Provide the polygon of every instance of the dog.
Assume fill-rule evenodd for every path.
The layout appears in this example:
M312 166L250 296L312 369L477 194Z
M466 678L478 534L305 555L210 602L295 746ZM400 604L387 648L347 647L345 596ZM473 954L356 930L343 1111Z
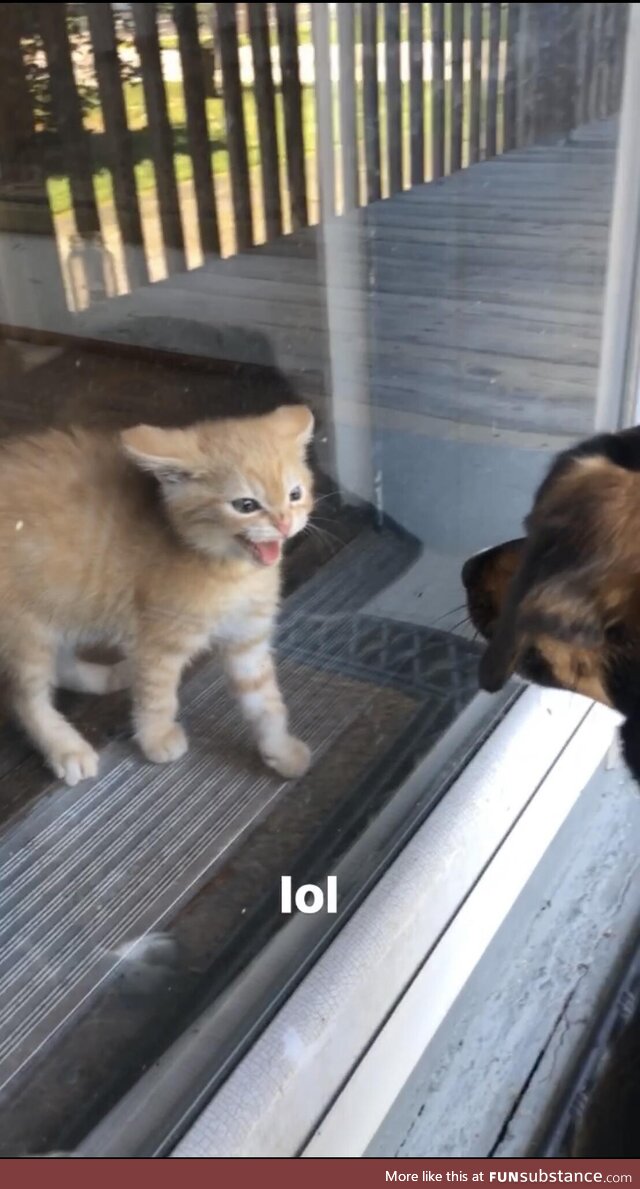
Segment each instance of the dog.
M540 486L524 526L526 534L468 558L461 573L471 622L488 644L479 665L479 686L489 692L497 692L513 674L539 685L581 693L618 711L625 718L620 732L624 757L634 777L640 781L640 426L617 433L599 434L557 455Z

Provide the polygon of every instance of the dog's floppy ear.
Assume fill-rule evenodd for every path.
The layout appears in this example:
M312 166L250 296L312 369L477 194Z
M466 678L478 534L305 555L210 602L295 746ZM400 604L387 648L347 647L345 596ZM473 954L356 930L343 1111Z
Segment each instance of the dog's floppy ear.
M640 783L640 711L636 711L627 718L620 729L623 757L633 777Z
M577 548L571 533L567 533L563 522L552 523L532 531L523 551L522 563L509 587L503 608L490 643L480 663L479 678L481 687L488 692L498 692L512 674L516 665L519 642L524 634L547 635L563 643L593 650L604 645L604 629L599 608L592 589L593 578L589 554Z
M461 580L467 590L479 589L481 593L493 593L500 609L504 602L507 589L521 562L527 538L516 538L483 550L466 559L461 572Z

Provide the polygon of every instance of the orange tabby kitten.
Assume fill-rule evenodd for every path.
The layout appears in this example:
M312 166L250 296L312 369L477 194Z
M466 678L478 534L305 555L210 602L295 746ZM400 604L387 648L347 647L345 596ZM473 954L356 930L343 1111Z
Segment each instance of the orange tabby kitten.
M91 746L53 706L53 686L98 693L132 686L136 738L144 754L155 763L175 760L187 750L187 737L177 721L179 681L186 663L215 641L221 648L229 677L264 761L284 778L300 777L310 764L307 745L291 735L270 651L278 605L282 544L306 525L312 505L312 479L304 457L314 427L310 410L293 405L259 417L205 422L184 430L139 426L119 434L53 431L0 444L0 665L7 676L13 712L56 775L72 785L97 773L99 758ZM120 647L127 659L110 667L77 659L75 647L101 642Z

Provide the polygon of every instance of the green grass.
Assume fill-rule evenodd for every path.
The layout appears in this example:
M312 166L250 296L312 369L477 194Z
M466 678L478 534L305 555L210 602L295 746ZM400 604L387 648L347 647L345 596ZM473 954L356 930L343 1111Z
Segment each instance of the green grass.
M301 45L312 43L312 26L310 20L303 18L298 20L298 40ZM400 14L400 41L408 40L409 32L409 17L407 5L403 5ZM431 5L426 2L423 6L423 18L424 38L427 42L431 37ZM162 49L178 49L178 34L165 33L159 38ZM338 44L338 27L335 12L332 12L329 19L329 36L332 44ZM484 5L482 17L482 37L488 40L490 20L488 6ZM450 5L446 5L444 13L444 38L449 39L451 35L451 12ZM378 40L384 43L384 11L381 5L378 12ZM238 43L242 46L250 45L250 39L247 33L238 32ZM470 13L467 7L465 11L465 36L470 37ZM501 19L501 37L505 38L505 13L508 6L503 3ZM277 29L273 23L270 30L272 44L277 45ZM359 41L361 36L359 15L356 15L356 40ZM211 36L200 34L203 45L213 45Z
M124 94L134 156L137 186L141 196L154 190L155 179L142 83L125 83ZM182 83L169 81L166 85L168 115L174 131L175 154L174 159L176 176L179 183L191 181L192 175L192 162L189 154ZM109 204L113 202L112 182L100 108L96 106L86 118L95 168L94 185L98 204ZM228 175L230 171L229 155L226 145L226 127L223 98L208 98L207 114L210 137L212 170L216 176ZM62 162L53 149L47 159L49 201L54 214L62 214L72 208L69 180L64 174ZM247 88L244 92L244 110L247 150L250 169L259 166L260 158L256 103L253 91ZM315 101L313 87L304 87L302 94L303 137L307 155L315 155ZM386 89L380 87L380 133L384 178L386 153ZM430 154L431 85L425 82L425 106L426 160ZM284 160L284 120L281 94L276 92L276 115L281 159ZM406 83L403 88L403 139L406 147L409 133L408 90ZM334 129L339 129L338 89L334 86ZM357 87L357 99L360 129L362 103L361 88ZM465 94L465 114L469 109ZM364 148L360 145L361 164ZM335 19L331 31L335 35Z
M155 175L150 151L142 84L128 83L124 89L128 121L132 136L137 186L140 194L154 189ZM166 83L168 114L173 127L177 150L174 156L175 171L178 182L186 182L192 179L192 164L187 145L186 121L182 85L178 82ZM86 122L92 133L90 140L95 163L94 186L98 203L109 203L113 199L111 176L108 166L107 150L104 140L101 110L97 107L88 116ZM227 149L223 99L210 97L207 101L207 114L212 150L211 154L212 168L215 175L228 174L230 167ZM246 89L244 93L244 110L247 151L250 168L259 165L260 159L256 101L252 90ZM69 180L50 167L48 187L50 205L54 214L62 214L72 206ZM307 152L315 153L315 114L313 90L307 86L303 91L303 134ZM284 121L281 96L276 94L276 114L280 147L284 145Z
M300 20L298 24L298 36L299 44L310 44L312 40L312 33L311 22L307 20ZM177 50L179 46L178 34L164 33L159 38L161 50ZM205 47L212 47L214 38L201 30L200 37L201 44ZM249 34L238 31L238 45L247 47L251 44ZM333 16L331 22L331 40L337 43L337 23ZM270 33L272 44L277 44L277 27L271 26Z

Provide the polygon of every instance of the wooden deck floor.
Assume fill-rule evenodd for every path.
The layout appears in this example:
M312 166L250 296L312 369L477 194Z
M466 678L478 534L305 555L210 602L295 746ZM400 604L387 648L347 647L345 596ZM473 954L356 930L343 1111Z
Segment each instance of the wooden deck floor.
M589 431L593 417L616 142L616 122L606 120L578 131L570 144L519 150L350 214L324 229L310 228L227 260L218 260L97 308L81 318L81 328L90 334L152 346L257 363L274 360L311 390L327 389L328 323L326 266L332 269L330 292L333 343L363 362L367 383L341 375L341 401L474 425L572 436ZM334 259L327 261L326 243L333 244ZM185 338L184 319L193 324Z

